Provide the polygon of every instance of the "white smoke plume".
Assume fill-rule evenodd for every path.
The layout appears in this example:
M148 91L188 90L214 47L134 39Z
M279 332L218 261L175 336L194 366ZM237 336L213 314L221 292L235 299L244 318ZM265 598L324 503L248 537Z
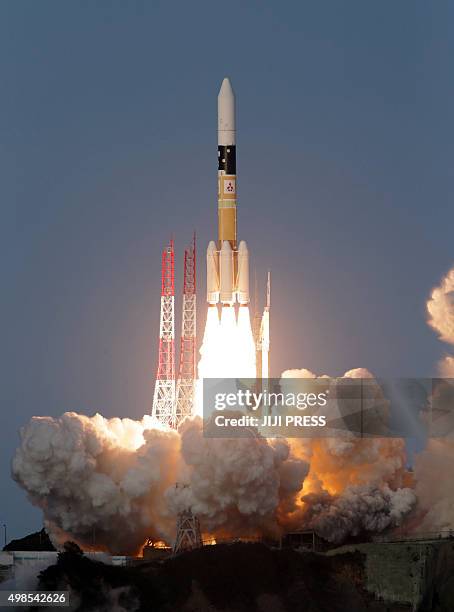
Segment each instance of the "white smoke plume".
M446 355L445 357L440 360L438 365L439 371L440 376L446 378L454 378L454 357L450 355Z
M172 519L168 517L163 493L175 481L180 437L176 432L152 429L149 417L138 423L129 419L105 419L98 414L91 418L73 413L65 413L61 418L35 417L21 431L21 446L17 449L12 466L13 477L27 492L32 503L42 508L51 537L57 546L70 536L86 547L92 544L112 552L137 551L147 536L168 537L174 528Z
M252 438L211 438L203 436L202 419L185 421L181 427L182 455L186 469L188 488L173 489L167 496L176 513L189 505L209 532L219 532L255 535L266 532L277 534L276 511L281 504L293 506L296 494L300 491L309 466L305 461L292 457L286 440L267 440L257 434Z
M203 436L201 419L187 420L179 432L158 429L148 416L138 423L128 419L105 419L98 414L91 418L73 413L65 413L61 418L35 417L21 431L22 442L13 459L13 476L27 492L32 503L42 508L52 540L58 546L70 537L86 549L93 544L114 553L137 552L148 536L172 542L177 512L187 507L187 495L205 530L232 533L232 528L249 534L276 533L278 529L277 510L281 501L290 506L301 486L308 467L305 461L291 457L287 441L271 442L259 436L245 439L210 439ZM190 489L175 489L175 482L189 482Z
M438 439L432 438L427 441L426 448L415 457L415 490L418 500L419 515L418 520L413 527L414 531L435 532L454 529L454 488L452 484L452 465L454 465L454 437Z
M454 269L453 267L442 280L439 286L434 288L430 298L427 303L427 309L430 317L428 321L429 325L438 333L441 340L450 344L454 344Z
M429 316L428 323L438 334L440 339L446 343L454 345L454 269L453 267L441 281L439 286L433 289L430 298L427 303L427 309ZM454 377L454 357L450 355L446 355L439 363L439 371L441 376L446 377Z
M201 417L185 420L178 432L161 429L149 416L138 422L127 419L104 419L100 414L91 418L73 413L66 413L61 418L35 417L21 431L22 441L13 460L13 476L27 492L32 503L42 508L50 535L57 547L70 537L86 549L92 545L113 552L137 552L148 536L173 542L176 514L190 505L199 518L205 535L224 536L259 535L276 536L284 530L314 527L321 535L333 541L374 525L379 529L397 525L412 504L412 497L405 485L405 454L403 441L388 439L359 439L352 434L343 438L307 439L265 439L255 430L251 438L209 438L203 434ZM363 495L376 502L350 505L350 522L342 517L353 496L359 499ZM348 377L371 376L367 369L347 372ZM316 376L308 371L300 371L303 377ZM190 486L175 487L176 482Z
M321 493L309 493L302 498L309 508L305 519L307 526L313 529L322 537L331 542L340 543L348 536L356 536L363 534L380 532L388 528L400 525L403 519L412 508L416 500L414 492L408 488L393 490L386 485L379 487L370 485L362 486L349 486L339 495L331 495L325 491Z
M293 454L303 457L309 462L310 468L300 496L302 504L284 519L290 528L302 528L313 529L322 537L337 544L349 536L355 536L364 532L377 532L400 525L415 504L416 498L410 487L411 480L405 466L406 462L405 444L403 440L392 438L360 438L352 432L344 431L342 436L313 439L291 440ZM352 378L371 379L370 385L376 385L375 392L380 397L381 391L368 370L362 367L347 371L341 378L330 383L342 389L342 384ZM317 378L314 373L304 370L288 370L283 373L282 378ZM336 410L335 406L327 410Z
M302 497L303 505L301 513L297 513L293 520L315 530L319 535L332 542L341 542L345 537L358 535L362 531L381 531L386 528L399 526L415 504L416 496L410 487L411 479L405 467L405 445L403 440L386 438L358 438L328 438L317 440L311 440L311 452L310 471L304 485Z
M411 524L411 529L415 531L428 532L436 532L454 529L454 489L452 485L452 478L451 467L454 462L454 413L451 399L442 408L442 416L435 414L438 418L433 425L441 437L431 437L427 440L425 448L415 456L414 472L415 486L415 491L418 501L417 513ZM429 316L428 323L438 334L440 339L449 344L454 345L454 268L452 268L441 281L439 285L433 289L430 298L427 303L427 309ZM440 376L447 378L454 378L454 355L447 355L438 363Z
M92 543L111 552L136 552L148 536L171 542L174 536L176 514L189 504L200 519L203 531L213 535L274 534L287 529L313 528L323 537L334 542L358 533L379 531L407 523L425 530L454 529L454 496L448 467L454 460L453 440L429 440L426 449L416 457L413 475L407 471L404 440L387 438L359 438L351 434L340 438L265 440L258 434L251 438L221 439L204 437L199 417L184 422L179 432L164 430L147 417L138 422L127 419L104 419L100 414L91 418L67 412L61 418L35 417L21 432L22 440L13 461L13 476L27 492L31 501L42 509L51 536L57 546L70 537L87 549ZM430 323L443 341L454 344L454 267L432 293L427 305ZM294 378L317 378L316 374L304 369L283 372L282 380ZM440 365L443 376L454 376L454 356L447 356ZM368 370L358 368L345 373L343 378L372 378ZM187 483L188 487L175 488L175 482ZM218 320L211 323L218 329Z

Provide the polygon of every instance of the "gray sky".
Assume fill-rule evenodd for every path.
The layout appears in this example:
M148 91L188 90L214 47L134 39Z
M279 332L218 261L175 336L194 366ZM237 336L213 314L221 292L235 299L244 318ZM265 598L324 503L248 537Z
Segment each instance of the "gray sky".
M10 536L20 536L40 526L40 513L32 508L8 474L19 427L33 415L58 415L67 410L137 418L150 410L156 360L159 308L160 249L171 233L175 235L180 289L183 248L195 228L198 234L200 303L204 292L204 249L216 232L216 96L223 77L229 75L238 98L239 235L248 241L259 280L272 269L272 368L275 375L292 366L335 375L361 365L381 376L432 376L445 348L425 323L425 301L431 288L454 261L453 162L453 4L446 1L244 2L73 2L8 0L0 4L0 154L2 315L0 473L0 522L7 522Z

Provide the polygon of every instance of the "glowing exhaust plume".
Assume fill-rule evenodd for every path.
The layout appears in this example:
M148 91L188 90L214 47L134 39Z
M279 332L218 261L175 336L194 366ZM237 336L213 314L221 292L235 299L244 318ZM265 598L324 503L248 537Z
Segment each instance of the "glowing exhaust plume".
M221 311L220 321L217 308L212 307L208 308L207 319L202 347L200 351L201 357L198 366L199 379L208 378L255 378L256 374L255 351L255 345L252 332L248 306L240 306L237 318L234 307L223 307Z
M196 393L195 410L197 415L203 415L203 393L202 384L203 378L255 378L256 372L255 344L251 327L249 310L248 306L240 306L237 318L234 307L222 307L220 320L217 307L209 307L202 345L200 352L201 357L198 366L198 380L196 384Z
M240 306L238 314L237 332L241 356L241 367L243 372L240 377L247 378L256 378L256 356L255 343L251 327L249 307L244 306Z
M220 326L217 307L208 307L207 318L202 345L200 352L201 357L198 366L198 373L199 379L205 378L216 377L217 367L217 353L220 352Z

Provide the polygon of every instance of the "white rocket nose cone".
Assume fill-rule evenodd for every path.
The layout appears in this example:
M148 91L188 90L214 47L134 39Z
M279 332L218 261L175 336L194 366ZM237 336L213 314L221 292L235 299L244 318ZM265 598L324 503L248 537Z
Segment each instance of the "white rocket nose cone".
M239 244L238 252L240 253L244 253L248 254L248 250L247 243L243 240L241 240Z
M230 257L231 255L232 249L229 241L225 240L226 241L223 241L221 249L221 256L225 254L225 255Z
M222 97L227 98L234 99L234 93L229 79L227 77L225 78L224 78L219 91L218 97Z
M235 98L234 93L228 78L224 78L218 96L218 145L235 145Z

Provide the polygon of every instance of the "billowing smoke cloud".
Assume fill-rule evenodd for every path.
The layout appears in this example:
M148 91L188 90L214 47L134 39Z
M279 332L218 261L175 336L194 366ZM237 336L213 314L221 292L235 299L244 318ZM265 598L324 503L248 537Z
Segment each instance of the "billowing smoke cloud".
M410 487L411 479L405 467L406 457L404 440L385 438L360 438L345 430L341 437L299 440L291 440L293 454L304 457L311 465L301 492L301 505L284 519L289 527L314 529L321 537L337 543L349 536L354 536L364 532L377 532L400 525L415 504L416 498ZM374 385L372 374L364 367L347 371L338 381L331 382L342 390L343 382L353 378L370 379ZM307 370L288 370L283 373L283 378L316 378L315 374ZM376 384L376 394L382 393Z
M300 491L309 466L305 461L291 456L289 443L285 440L268 440L258 436L251 438L210 438L203 435L201 418L186 421L181 428L182 456L187 469L188 488L173 489L168 496L172 506L177 512L190 505L207 531L215 533L257 534L264 533L272 534L277 532L276 511L280 505L294 507L296 494Z
M282 380L287 378L292 379L302 378L307 379L324 378L328 378L330 377L326 374L319 376L307 369L301 368L303 369L288 369L283 372L281 376ZM367 369L363 368L356 368L345 372L341 378L373 378L373 375Z
M307 526L314 529L322 537L334 543L342 542L346 537L380 532L390 527L398 526L413 507L416 497L413 491L408 488L393 490L386 485L381 487L370 485L362 486L349 486L339 495L331 495L325 491L318 493L309 493L302 498L308 509L305 519Z
M454 378L454 356L447 355L441 359L438 365L439 367L439 373L441 377L448 378Z
M430 317L428 322L438 333L441 340L454 345L454 267L448 273L442 280L439 286L433 289L431 296L427 303L427 309Z
M446 439L429 439L425 449L415 457L415 492L417 496L419 512L418 519L414 527L417 531L431 532L454 529L454 489L452 485L452 472L451 467L454 463L454 437Z
M378 532L404 524L407 529L434 530L454 528L454 498L448 467L454 460L453 439L429 440L425 450L416 457L413 474L406 469L405 441L399 439L383 438L361 438L346 433L340 438L265 440L258 433L250 438L222 439L204 437L200 417L185 421L178 432L161 429L148 416L138 422L127 419L104 419L100 414L91 418L67 412L61 418L35 417L21 432L22 440L13 461L13 476L27 492L31 501L42 509L51 536L57 546L70 536L86 548L93 543L112 552L137 551L148 536L173 541L176 514L189 505L199 517L204 533L216 536L252 534L275 535L282 530L311 528L333 543L364 532ZM430 324L445 343L454 344L454 272L453 268L433 292L427 306ZM283 372L282 379L318 377L307 369L294 369ZM440 364L441 375L454 377L454 356L449 355ZM345 373L343 378L373 378L368 370L358 368ZM188 486L174 487L177 482Z
M434 425L441 437L432 437L427 440L425 448L415 456L414 472L415 490L418 501L417 511L411 523L411 529L424 532L435 532L454 529L454 489L452 485L451 467L454 461L454 418L452 400L448 400L448 404L443 405L442 418L438 418ZM454 345L454 269L453 267L441 281L439 286L434 288L427 303L427 309L429 316L428 323L438 334L440 339L449 344ZM439 372L442 377L449 378L454 378L454 356L446 355L439 363Z
M427 309L429 316L428 323L438 334L440 339L446 343L454 345L454 268L452 268L442 280L439 286L434 288L430 298L427 303ZM454 377L454 357L450 355L446 355L439 363L439 367L440 375L444 377Z
M148 536L173 542L176 514L190 505L200 520L204 533L216 536L266 535L275 536L287 529L313 528L323 537L335 541L363 530L379 530L399 524L414 502L414 496L406 486L405 449L402 440L382 439L359 439L352 434L337 438L311 439L263 439L255 429L251 438L211 438L204 436L201 417L185 420L178 432L159 429L149 416L138 422L127 419L104 419L100 414L91 418L73 413L66 413L61 418L35 417L21 431L22 441L13 460L13 476L27 492L32 503L42 508L53 541L58 545L70 537L86 548L93 544L113 552L136 552ZM372 376L367 370L359 369L346 373L347 378ZM316 377L310 371L291 371L291 376Z
M338 543L347 536L356 535L364 531L381 531L386 528L399 525L415 504L416 498L411 488L411 477L405 469L405 445L403 440L382 438L328 438L317 440L311 440L311 454L310 471L304 485L302 496L303 505L300 513L294 517L294 522L302 522L327 540Z
M21 431L22 442L15 455L12 466L13 477L27 492L32 503L43 509L46 524L55 543L59 544L70 534L82 544L101 546L113 552L138 550L147 536L170 537L175 523L168 515L164 499L165 490L175 481L179 451L179 435L175 432L150 428L149 418L138 423L129 419L104 419L100 414L91 418L73 413L66 413L61 418L35 417Z
M244 439L210 439L203 436L201 418L184 422L179 432L157 429L149 417L138 423L128 419L105 419L98 414L91 418L73 413L65 413L61 418L35 417L21 431L22 441L13 460L13 476L27 492L32 503L42 508L53 541L58 545L70 537L85 547L92 545L114 552L136 552L148 536L172 542L174 535L176 513L190 505L200 518L204 530L213 533L278 533L278 508L281 503L291 508L309 467L303 460L291 457L287 441L267 441L260 436ZM191 487L174 487L177 482Z

